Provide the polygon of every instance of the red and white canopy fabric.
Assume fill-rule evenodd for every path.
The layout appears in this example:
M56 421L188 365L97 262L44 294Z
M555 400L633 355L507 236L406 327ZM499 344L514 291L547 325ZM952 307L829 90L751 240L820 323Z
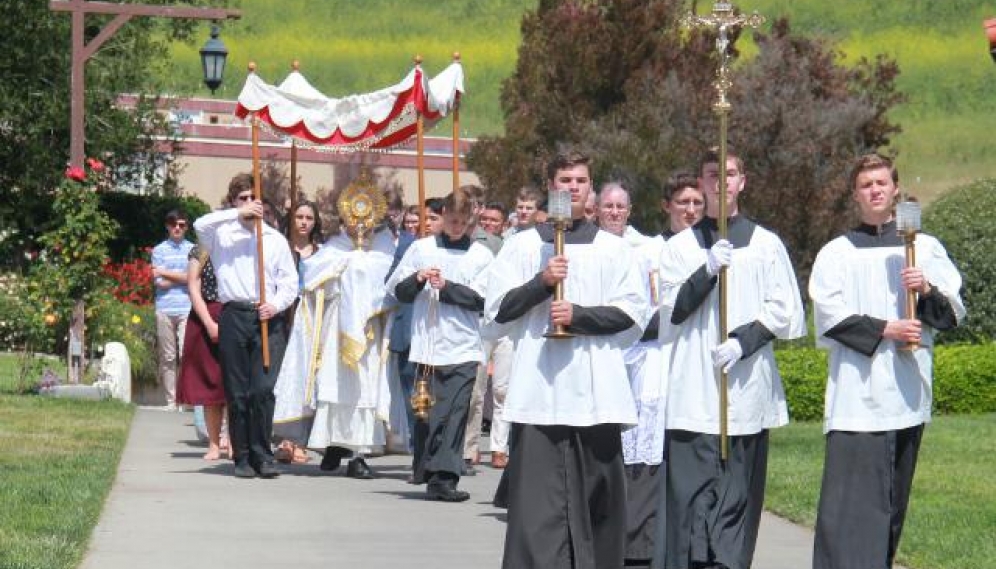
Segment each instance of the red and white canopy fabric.
M397 84L374 92L350 95L339 99L327 97L312 86L302 74L295 70L278 86L268 85L254 72L249 74L238 100L236 115L242 118L254 113L262 123L278 134L290 136L317 150L346 153L374 149L382 149L404 143L416 134L417 115L421 114L428 129L456 107L464 90L464 77L461 63L457 60L430 81L418 64Z

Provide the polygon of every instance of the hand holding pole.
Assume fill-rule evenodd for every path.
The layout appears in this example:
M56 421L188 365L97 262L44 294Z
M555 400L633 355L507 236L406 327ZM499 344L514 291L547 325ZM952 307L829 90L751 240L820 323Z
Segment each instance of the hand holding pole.
M736 14L732 3L716 1L711 14L704 16L693 14L686 15L682 21L683 26L690 28L706 28L715 30L717 34L716 47L719 57L719 65L713 85L717 96L713 108L719 119L719 211L717 223L720 238L725 240L727 236L727 180L726 173L728 126L728 119L731 109L727 94L732 85L729 75L729 32L744 25L755 29L765 22L765 18L756 13L750 15ZM720 449L721 459L725 462L728 457L728 377L725 369L720 369L720 384L719 388L720 404ZM722 344L728 340L727 303L727 286L726 267L722 267L719 272L718 288L719 302L719 333L718 344Z

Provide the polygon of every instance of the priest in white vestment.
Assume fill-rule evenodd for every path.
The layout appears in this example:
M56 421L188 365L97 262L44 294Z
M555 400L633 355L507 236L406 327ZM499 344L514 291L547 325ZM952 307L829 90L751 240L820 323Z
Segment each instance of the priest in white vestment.
M277 388L277 409L275 421L289 421L313 414L314 420L307 447L326 450L321 469L334 472L344 457L354 455L346 474L364 480L374 475L362 456L386 444L385 422L389 419L390 403L386 350L390 319L387 314L394 305L383 284L393 259L394 237L389 229L382 229L373 235L369 250L356 249L353 239L345 232L332 238L317 253L303 263L305 293L300 304Z

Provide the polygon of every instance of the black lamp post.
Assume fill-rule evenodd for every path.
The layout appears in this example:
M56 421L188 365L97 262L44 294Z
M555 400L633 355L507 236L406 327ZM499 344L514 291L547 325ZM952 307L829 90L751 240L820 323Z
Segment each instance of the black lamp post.
M210 89L213 95L217 88L221 85L228 51L224 44L219 38L220 29L215 23L211 29L211 37L199 51L202 63L204 84Z

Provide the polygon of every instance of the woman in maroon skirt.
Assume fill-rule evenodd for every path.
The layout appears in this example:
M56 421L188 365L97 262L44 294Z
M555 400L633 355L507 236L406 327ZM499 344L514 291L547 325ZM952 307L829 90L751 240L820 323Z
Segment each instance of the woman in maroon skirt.
M188 286L192 307L185 333L184 348L177 388L177 401L182 404L203 406L209 445L208 451L203 458L207 460L219 460L224 452L230 456L230 449L227 441L222 439L221 433L226 401L218 355L218 321L223 307L218 301L217 283L211 262L206 252L195 246L189 254L188 275Z

